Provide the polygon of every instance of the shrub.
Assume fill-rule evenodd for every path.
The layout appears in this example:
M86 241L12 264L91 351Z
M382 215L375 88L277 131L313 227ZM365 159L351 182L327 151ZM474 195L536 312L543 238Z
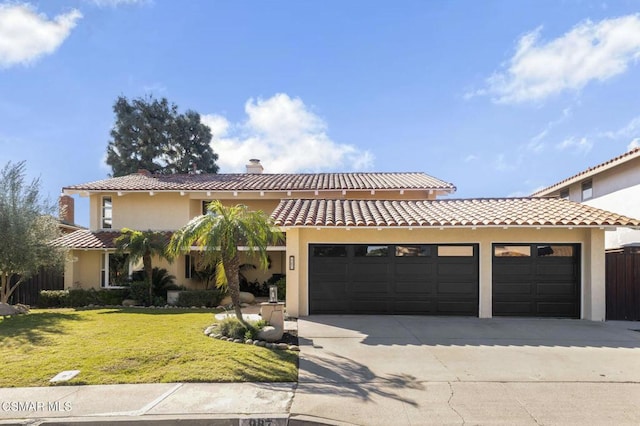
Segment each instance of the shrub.
M267 283L259 283L258 281L250 282L245 280L240 282L240 291L252 293L255 297L261 297L268 296L269 292Z
M41 308L46 308L61 307L65 306L66 300L68 296L68 290L40 290L37 306Z
M227 318L219 322L219 332L224 336L235 339L256 339L260 330L267 324L263 321L259 321L254 323L250 323L246 326L234 317Z
M83 307L92 304L98 304L98 299L97 292L93 289L86 290L84 289L69 289L68 292L68 296L66 300L66 306L71 307Z
M127 288L122 289L103 289L96 292L97 300L96 304L103 305L121 305L124 299L127 298L130 290Z
M176 286L175 283L175 276L171 275L166 269L162 268L154 267L152 271L152 280L154 296L158 296L164 298L166 302L167 290L174 290ZM144 271L135 271L132 275L132 279L134 282L139 281L146 281L146 279Z
M189 290L187 291L181 291L175 306L186 307L196 306L217 307L221 299L221 295L219 291L215 290Z
M128 298L135 300L145 305L149 305L149 289L148 284L144 281L135 281L130 283L129 287Z
M286 299L286 277L282 277L275 283L278 289L278 299L281 300L285 301Z

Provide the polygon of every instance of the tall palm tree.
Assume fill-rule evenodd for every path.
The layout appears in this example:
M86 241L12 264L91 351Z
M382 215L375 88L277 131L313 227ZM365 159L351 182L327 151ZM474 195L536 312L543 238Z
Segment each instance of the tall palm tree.
M145 275L145 280L149 288L149 303L153 304L153 285L152 287L153 276L152 257L155 256L166 258L167 236L163 233L149 230L145 231L138 231L127 228L123 228L119 237L114 240L118 252L124 253L128 253L130 262L136 262L142 258Z
M257 254L262 267L266 268L268 263L267 246L278 242L283 239L283 233L274 227L269 217L263 211L249 211L246 205L240 205L225 207L219 200L209 203L205 214L194 218L181 229L174 233L167 251L174 256L182 253L186 253L194 246L203 251L210 262L217 263L217 286L227 284L237 318L244 323L240 307L239 270L240 266L239 246L246 246L249 254Z

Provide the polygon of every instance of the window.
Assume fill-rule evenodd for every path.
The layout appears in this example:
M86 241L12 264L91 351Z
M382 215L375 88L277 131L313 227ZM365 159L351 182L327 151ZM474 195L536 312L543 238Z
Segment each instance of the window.
M538 257L573 257L574 253L574 247L571 245L537 245L537 251Z
M346 246L342 245L326 245L324 246L317 246L313 247L313 257L347 257L347 250Z
M211 204L211 200L204 200L206 201L202 201L202 215L205 215L207 212L207 208L209 204L210 202Z
M560 192L559 197L562 199L569 199L570 193L569 189L565 189Z
M388 256L389 250L388 246L384 245L385 246L379 245L356 245L354 248L354 256L359 257L384 257Z
M128 254L104 253L106 254L102 257L101 270L101 287L115 287L122 286L127 280L129 276L129 267Z
M395 249L395 257L427 257L431 256L431 247L427 245L397 245Z
M103 229L108 229L112 228L112 200L110 196L106 196L102 198L101 219L101 224Z
M494 245L494 257L531 257L531 246L527 245L516 246L516 245L511 246L505 245Z
M195 260L193 256L189 254L185 255L185 278L188 279L194 278L196 274L195 264Z
M582 183L581 188L582 186L582 201L588 200L588 199L592 198L593 194L592 181L590 180Z
M474 251L472 246L438 246L437 248L439 257L472 257Z

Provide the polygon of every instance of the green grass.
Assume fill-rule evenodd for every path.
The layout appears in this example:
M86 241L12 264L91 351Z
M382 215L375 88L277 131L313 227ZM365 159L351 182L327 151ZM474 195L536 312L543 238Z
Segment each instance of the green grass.
M49 386L49 379L64 370L81 370L80 374L64 384L74 385L85 384L157 383L166 382L276 382L297 380L297 354L289 351L279 351L248 345L232 343L206 337L203 333L204 328L214 322L212 311L196 310L124 309L79 309L34 310L29 314L0 319L0 357L3 366L0 370L0 387Z

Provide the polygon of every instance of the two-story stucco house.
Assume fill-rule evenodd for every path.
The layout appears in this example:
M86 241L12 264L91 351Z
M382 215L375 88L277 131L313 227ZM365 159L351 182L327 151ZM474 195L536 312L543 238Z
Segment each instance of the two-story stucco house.
M587 169L537 192L532 196L554 196L581 203L632 217L640 217L640 148L636 148L624 154ZM622 227L605 233L605 249L612 249L640 245L640 230Z
M285 274L287 282L286 306L289 316L321 314L378 314L465 315L486 318L499 315L548 316L605 320L604 248L605 230L619 226L640 227L640 221L560 198L439 199L456 191L453 185L423 173L356 173L266 174L257 160L252 160L244 174L202 174L163 176L141 173L65 187L64 194L90 197L90 229L77 231L57 241L71 250L65 273L65 286L108 287L113 282L114 240L122 227L174 231L202 212L206 202L216 199L229 204L245 203L250 209L266 211L286 234L286 245L270 248L271 268L266 274ZM197 262L197 251L171 264L162 264L186 286L198 286L190 274L190 263Z

